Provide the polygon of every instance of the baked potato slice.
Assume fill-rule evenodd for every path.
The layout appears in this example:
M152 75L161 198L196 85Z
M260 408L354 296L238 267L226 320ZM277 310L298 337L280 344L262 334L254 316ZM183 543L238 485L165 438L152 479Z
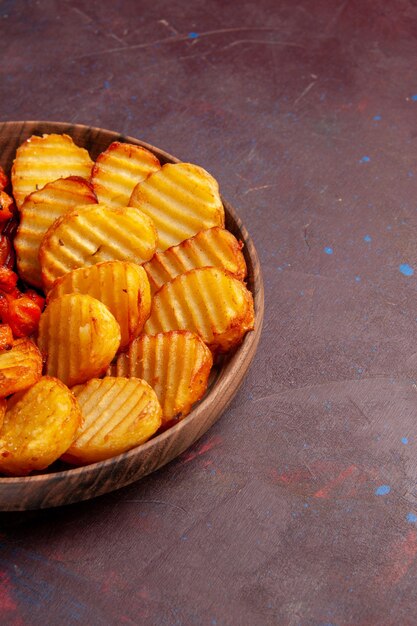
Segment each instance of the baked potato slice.
M124 348L141 332L150 312L151 302L150 287L146 272L143 267L133 263L120 261L108 261L69 272L57 280L48 295L47 303L65 294L74 293L88 294L106 305L120 325L121 335L120 349Z
M100 203L120 207L127 206L134 187L151 173L160 169L161 165L156 156L148 150L142 147L127 143L113 142L107 149L98 156L92 171L91 182Z
M224 270L217 268L206 267L192 270L178 276L164 285L153 297L151 313L144 327L145 334L153 335L171 330L189 330L198 334L214 353L226 352L240 343L247 331L254 328L254 308L252 295L242 282L233 277Z
M187 163L168 164L163 165L161 169L151 174L134 188L129 205L137 208L144 212L154 221L158 235L158 251L163 251L191 237L201 230L216 226L224 227L224 209L219 193L219 187L217 181L201 167Z
M62 178L47 184L40 190L32 193L26 198L21 207L20 214L20 222L14 242L18 272L22 279L38 288L42 288L41 268L38 257L41 242L46 232L55 220L80 205L97 204L97 199L90 184L81 177L72 176L67 178Z
M157 252L144 266L150 282L152 293L160 289L162 285L171 280L181 273L200 267L213 266L223 268L240 280L245 278L247 271L245 260L241 250L243 246L230 232L219 227L213 228L201 231L193 237L183 241L179 244L168 249L163 252Z
M127 207L119 208L98 204L93 206L78 207L60 218L49 228L42 241L39 254L44 289L49 290L56 279L72 270L110 260L121 260L141 264L151 258L155 252L157 236L154 224L148 216L137 209Z
M33 135L20 145L16 152L16 157L12 167L11 178L13 193L17 207L20 208L27 196L34 191L40 189L46 184L52 181L70 176L79 176L89 180L93 164L87 150L78 146L73 142L72 138L65 134L45 134L41 137Z
M42 470L59 458L71 444L81 423L81 414L75 397L61 381L45 376L28 389L15 394L8 400L2 428L0 430L0 472L16 476L24 476L35 470Z
M110 311L103 303L88 295L74 293L61 296L52 300L41 315L38 334L38 346L45 360L46 373L59 379L70 387L77 384L82 383L93 377L103 375L119 348L121 336L119 325Z
M154 336L143 335L134 340L130 345L128 351L118 356L115 364L110 366L108 374L121 377L135 377L146 380L154 390L162 407L162 424L164 428L172 425L187 415L190 411L194 403L201 399L207 388L208 380L213 361L212 354L198 335L188 331L171 331L166 333L159 333Z
M78 401L84 421L78 432L75 440L63 457L65 461L78 465L96 462L115 456L147 441L158 429L161 423L161 408L155 393L145 381L134 378L129 379L114 377L109 377L102 379L91 379L86 384L77 386L72 390Z
M5 349L0 351L0 398L4 398L16 392L27 388L33 385L41 378L42 372L42 357L40 351L32 340L26 337L14 340L10 349Z

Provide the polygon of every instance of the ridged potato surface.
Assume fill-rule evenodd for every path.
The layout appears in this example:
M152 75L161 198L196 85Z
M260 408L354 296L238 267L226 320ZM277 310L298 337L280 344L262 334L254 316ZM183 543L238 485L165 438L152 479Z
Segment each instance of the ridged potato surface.
M70 176L78 176L89 179L91 174L93 163L86 149L76 146L70 136L63 134L45 134L41 137L33 135L24 142L16 151L16 157L12 166L11 179L14 198L19 209L27 196L34 191L41 188L46 184L52 181Z
M142 335L132 342L127 352L119 355L115 364L111 365L108 371L109 375L125 377L136 377L146 380L154 390L162 407L162 419L164 427L171 425L184 417L190 412L192 405L202 397L207 388L208 380L213 361L212 354L198 335L188 331L171 331L166 333L159 333L154 336Z
M155 223L158 234L158 250L162 251L181 242L202 230L215 226L224 226L224 209L219 193L219 187L217 181L201 167L187 163L168 164L162 166L160 170L150 175L133 190L129 205L138 208L149 216Z
M18 272L24 280L35 287L42 288L41 266L38 259L40 246L44 235L55 220L79 205L97 204L97 199L90 184L84 178L72 176L67 178L62 178L47 184L40 190L32 193L26 198L20 209L20 222L14 242Z
M79 430L75 440L63 457L65 461L79 465L103 460L124 452L146 441L157 431L161 424L161 408L155 393L145 381L134 378L128 379L116 377L109 377L102 379L92 379L85 384L77 386L72 390L78 401L83 417L83 424Z
M246 332L254 328L254 312L253 297L244 284L222 269L206 267L192 270L178 276L164 285L154 296L152 304L151 314L145 325L144 332L151 335L172 330L189 330L198 334L213 352L226 352L241 342Z
M48 295L48 303L54 299L65 294L74 293L88 294L105 304L114 316L120 326L121 334L120 350L125 348L141 331L150 313L151 303L150 287L147 275L143 267L133 263L120 261L110 261L72 271L57 280Z
M80 410L74 396L62 382L53 378L45 376L27 390L16 393L8 400L3 425L0 431L0 472L17 476L24 476L34 470L42 470L59 458L72 443L82 420Z
M10 350L4 350L0 351L0 398L6 397L13 393L28 388L40 379L42 372L42 357L40 351L31 339L26 337L19 339L15 339Z
M110 206L127 206L134 187L151 173L157 171L161 166L156 156L148 150L142 147L127 143L113 142L107 149L98 156L92 171L91 182L100 203L104 203Z
M213 266L223 268L240 280L245 278L247 271L245 260L241 250L243 244L236 239L232 233L219 227L213 228L201 231L196 235L162 252L157 252L144 266L149 278L150 285L153 293L160 289L162 285L171 280L181 273L201 267Z
M156 249L157 236L154 224L147 215L136 209L128 207L119 208L98 204L93 206L79 207L61 217L49 228L42 241L39 254L39 259L42 270L42 279L45 289L49 290L57 278L77 268L112 260L122 260L141 264L152 257Z
M110 311L103 303L88 295L73 293L58 297L50 302L41 316L38 335L38 346L45 359L45 366L47 374L58 378L70 387L79 383L83 383L89 379L103 374L116 354L120 344L121 335L119 325Z

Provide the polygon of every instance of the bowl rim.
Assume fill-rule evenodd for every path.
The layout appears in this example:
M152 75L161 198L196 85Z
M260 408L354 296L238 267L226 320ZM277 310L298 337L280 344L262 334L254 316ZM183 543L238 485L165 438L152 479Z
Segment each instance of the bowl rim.
M233 206L221 196L224 207L236 224L240 231L245 244L243 249L246 261L250 260L251 266L256 266L256 272L253 276L253 286L251 291L254 300L255 316L255 329L246 334L243 340L232 353L220 370L207 394L199 402L183 420L144 443L114 457L93 463L50 472L18 477L0 476L0 487L31 483L35 486L62 481L68 478L85 477L90 474L95 474L100 470L107 469L122 459L134 458L139 452L144 453L176 435L188 426L191 421L197 421L204 412L209 403L222 395L229 386L234 384L234 378L241 368L239 366L251 352L255 353L256 348L259 341L263 323L264 291L262 272L259 258L252 239ZM45 120L9 120L0 122L0 131L5 127L16 128L35 125L55 126L57 130L48 132L66 133L70 134L72 129L77 128L87 133L105 133L114 138L110 142L119 141L142 146L168 162L175 163L183 161L160 148L129 135L125 135L113 130L100 127L68 122ZM234 397L248 370L249 366L238 377L238 383L230 400ZM204 434L208 430L203 428L195 440ZM227 404L220 410L218 418L226 410ZM37 133L35 128L32 134Z

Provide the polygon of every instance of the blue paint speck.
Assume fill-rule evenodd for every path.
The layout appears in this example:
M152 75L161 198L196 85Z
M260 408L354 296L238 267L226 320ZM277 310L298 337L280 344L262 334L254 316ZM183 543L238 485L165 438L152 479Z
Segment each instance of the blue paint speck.
M304 296L304 290L301 290L299 293L300 296Z
M365 242L371 242L372 240L371 236L368 234L366 235L365 235L363 239L364 239Z
M407 176L410 177L414 177L414 174L411 170L407 172Z
M361 280L361 278L358 274L356 277L355 275L355 280L356 282L360 282Z
M416 101L417 101L417 94L415 94L411 96L411 100Z
M388 485L380 485L375 491L375 495L382 496L389 494L391 490L391 487Z
M188 34L188 38L191 39L195 39L199 37L199 34L196 32L189 32Z
M402 436L401 441L404 445L408 444L408 439L407 437L403 437Z
M411 523L417 523L417 515L411 512L408 512L406 516L407 521Z
M309 506L309 504L305 502L303 505L304 508L308 508Z
M132 96L131 97L131 101L135 102L136 101L138 100L138 97L134 95Z
M399 266L399 271L405 276L409 277L413 275L414 274L414 270L409 264L405 263L404 263Z
M368 156L363 156L360 160L361 164L362 163L370 162L371 158Z
M111 85L110 81L106 80L105 80L103 84L103 85L105 89L109 89L111 86Z
M324 247L324 252L329 255L333 254L333 248L329 247L325 246L327 247Z
M382 119L381 115L375 115L373 118L374 121L380 121Z
M181 538L182 541L186 541L188 540L188 536L186 535L182 535Z

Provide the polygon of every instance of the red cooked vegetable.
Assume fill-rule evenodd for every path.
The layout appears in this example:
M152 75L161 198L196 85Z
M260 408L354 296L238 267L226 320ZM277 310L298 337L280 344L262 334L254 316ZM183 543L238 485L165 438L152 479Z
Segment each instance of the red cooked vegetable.
M0 223L4 223L13 217L13 199L5 192L0 190Z
M2 167L0 165L0 191L2 191L8 186L9 182L8 178Z

